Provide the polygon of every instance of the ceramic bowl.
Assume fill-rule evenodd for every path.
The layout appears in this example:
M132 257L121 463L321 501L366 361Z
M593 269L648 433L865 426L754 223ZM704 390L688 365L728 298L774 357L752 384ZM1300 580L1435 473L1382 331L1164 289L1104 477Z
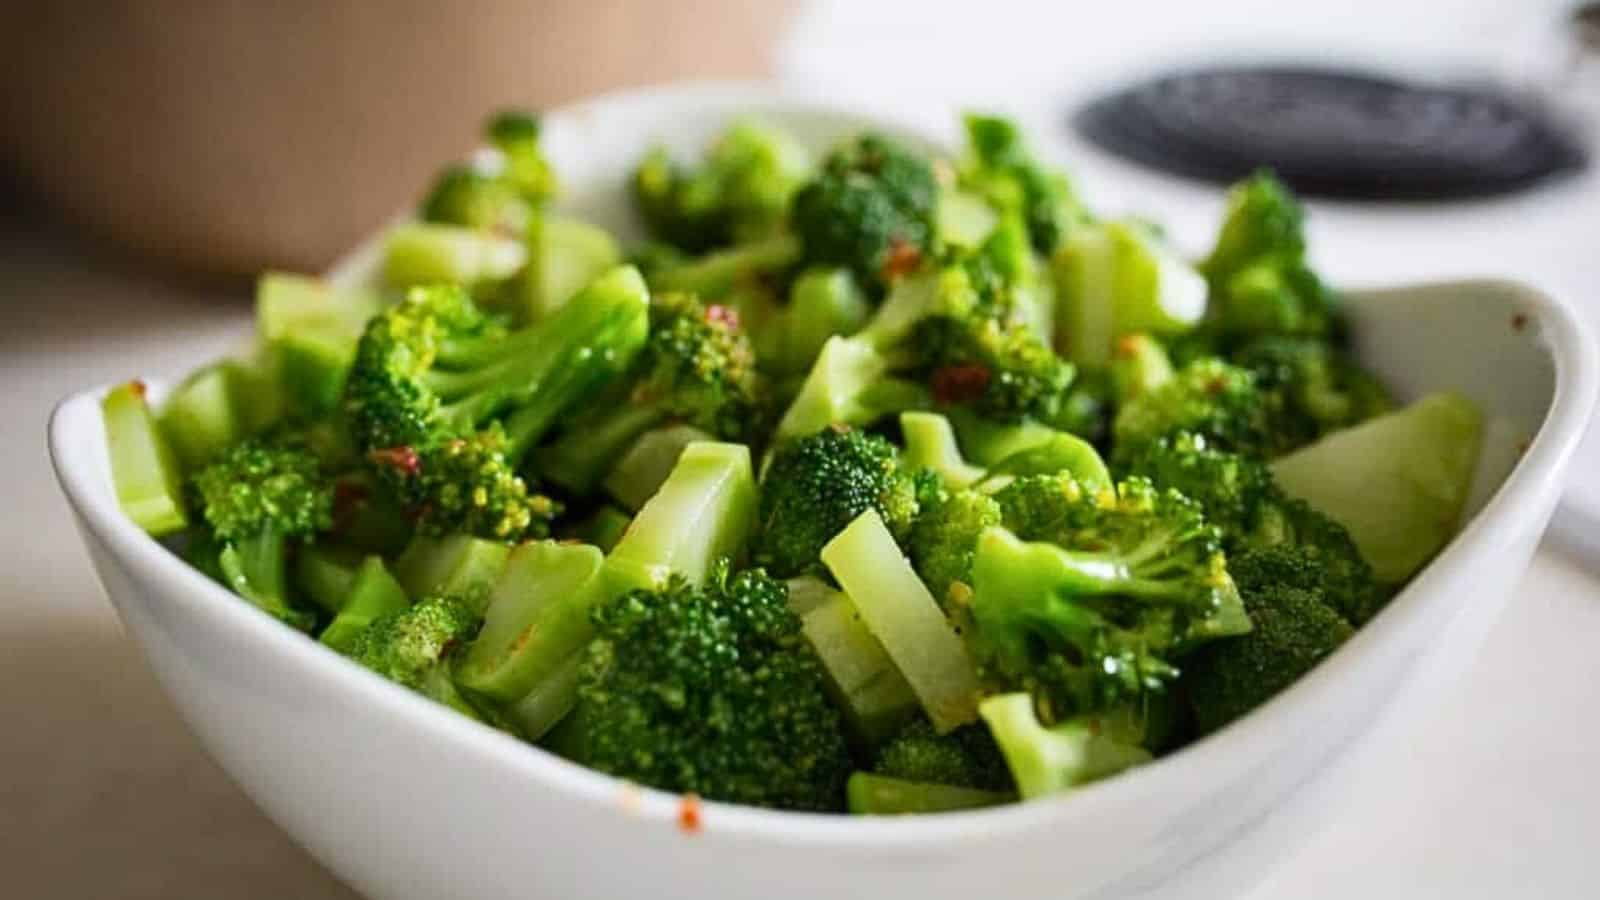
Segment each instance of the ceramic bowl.
M706 803L688 817L681 799L584 769L453 713L378 677L267 617L183 563L121 515L113 496L96 387L64 400L49 426L54 467L108 595L197 737L271 818L339 876L373 898L726 898L911 897L926 900L1173 896L1198 893L1201 867L1245 880L1264 863L1252 827L1291 797L1398 702L1426 703L1470 658L1516 585L1558 498L1564 470L1596 398L1596 354L1576 316L1558 301L1514 282L1479 280L1350 292L1355 352L1405 397L1440 388L1461 391L1481 405L1491 424L1465 523L1458 536L1377 617L1325 663L1252 715L1164 759L1069 794L992 810L908 819L876 819L782 813ZM602 223L628 230L623 175L651 140L691 152L736 113L756 112L820 148L866 123L850 110L758 89L698 86L609 96L549 116L549 148L569 187L568 204ZM360 279L371 249L353 256L338 277Z

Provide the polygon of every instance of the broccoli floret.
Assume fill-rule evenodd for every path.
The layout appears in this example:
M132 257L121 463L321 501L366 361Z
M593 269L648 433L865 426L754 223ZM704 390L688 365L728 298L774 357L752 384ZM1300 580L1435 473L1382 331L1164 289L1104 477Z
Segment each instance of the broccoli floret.
M1318 593L1271 580L1268 572L1269 581L1241 583L1243 599L1253 625L1251 632L1202 647L1187 661L1184 682L1196 724L1202 734L1212 732L1257 707L1294 682L1342 644L1352 633L1351 625L1321 601Z
M276 618L299 628L310 627L311 616L291 606L287 583L290 546L304 542L333 525L334 482L322 469L320 460L303 443L287 437L276 439L250 439L229 447L193 477L192 484L202 518L218 546L217 567L230 588Z
M1008 791L1013 789L1012 779L997 745L986 728L977 724L963 726L943 735L938 734L927 717L918 717L879 750L873 765L874 773L914 782L938 784L994 791Z
M987 698L980 706L980 713L1002 751L1023 800L1077 787L1149 761L1152 754L1140 744L1146 738L1147 724L1140 715L1126 707L1075 717L1062 723L1041 720L1035 699L1026 693L1016 692Z
M1028 418L1050 420L1058 414L1075 371L1029 329L974 310L961 313L930 316L915 328L909 343L920 350L933 398L941 407L968 406L988 418L1008 423Z
M743 121L731 125L709 148L702 167L688 171L676 163L665 148L652 149L634 172L632 187L636 207L655 237L691 253L766 236L779 229L792 197L810 170L808 154L787 133L755 122Z
M967 114L964 120L970 155L961 168L960 179L963 186L978 194L1003 211L1018 214L1025 223L1033 248L1045 255L1052 253L1066 232L1089 217L1063 174L1046 169L1033 159L1016 124L1008 119L989 115Z
M997 494L1006 528L991 528L980 537L974 561L969 643L988 682L1004 690L1026 690L1035 696L1045 721L1052 722L1142 699L1145 692L1161 692L1178 675L1175 656L1206 640L1243 632L1250 627L1222 555L1220 533L1204 521L1197 506L1176 492L1155 490L1146 479L1129 479L1114 490L1086 491L1068 476L1037 476L1017 480Z
M1285 427L1277 396L1261 389L1253 372L1210 358L1191 363L1159 387L1136 398L1119 409L1113 428L1113 459L1122 462L1149 443L1183 430L1204 438L1208 446L1268 459L1297 444L1301 437Z
M1392 397L1378 379L1345 354L1325 342L1314 339L1270 336L1257 339L1241 347L1230 356L1233 364L1254 372L1260 389L1276 394L1290 433L1305 434L1305 443L1329 432L1354 425L1394 409Z
M882 135L866 134L834 150L825 160L821 172L795 195L791 212L792 226L803 241L806 263L851 267L864 284L878 291L900 275L915 269L920 260L932 250L939 188L931 165L924 157Z
M466 605L451 597L438 595L425 598L405 610L378 618L356 636L347 653L354 661L384 677L476 719L485 719L484 715L458 691L451 676L451 665L458 652L469 644L482 622Z
M576 493L587 494L643 434L667 421L681 422L707 432L712 438L751 442L765 424L764 383L756 368L755 353L735 311L724 305L705 305L690 293L667 293L654 296L650 309L650 334L629 375L612 387L590 411L573 419L562 436L538 454L538 467L551 480Z
M778 448L764 476L759 529L752 558L781 577L820 571L819 553L824 545L867 509L876 509L894 534L907 536L923 504L937 489L937 477L927 470L909 471L900 461L897 449L884 438L845 426L832 426Z
M555 192L554 173L540 150L538 119L530 113L509 111L495 115L487 124L484 132L493 150L470 165L452 165L442 172L421 205L420 216L425 221L464 226L512 235L521 235L530 223L535 209Z
M1265 462L1213 449L1197 435L1181 433L1146 445L1128 464L1126 472L1147 477L1158 486L1177 490L1200 505L1208 521L1222 529L1231 574L1242 584L1250 568L1264 568L1295 588L1317 591L1322 600L1354 624L1362 624L1375 614L1387 598L1347 530L1301 501L1287 497L1275 482Z
M713 800L795 810L836 811L844 809L844 789L851 767L842 718L824 696L824 672L801 633L799 620L788 607L785 585L756 569L731 576L725 564L700 588L676 578L661 592L634 591L597 608L592 615L597 632L580 665L579 690L582 762L606 772L661 789L694 793Z
M479 310L463 290L450 287L419 288L372 320L362 338L346 384L343 407L354 441L380 476L414 509L425 532L471 529L482 536L510 540L544 532L555 507L550 500L532 494L514 472L528 450L549 429L556 417L626 369L647 338L649 299L637 271L620 267L596 280L551 316L528 328L509 333ZM470 483L454 479L471 474Z
M947 613L970 596L972 562L978 538L986 529L1001 524L1001 508L992 496L976 490L962 490L951 492L941 492L931 500L912 528L907 545L909 553L918 574Z
M1334 296L1305 263L1304 212L1290 190L1272 174L1263 170L1236 185L1230 191L1226 216L1214 250L1200 265L1210 285L1211 302L1207 328L1227 338L1238 339L1269 334L1326 336L1338 330Z

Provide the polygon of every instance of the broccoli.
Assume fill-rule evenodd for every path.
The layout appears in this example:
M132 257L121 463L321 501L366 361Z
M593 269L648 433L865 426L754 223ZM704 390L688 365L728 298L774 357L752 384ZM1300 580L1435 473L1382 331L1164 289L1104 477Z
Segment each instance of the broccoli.
M103 399L101 405L113 482L119 505L125 514L148 533L158 537L178 531L189 524L181 485L182 479L176 456L148 406L145 383L136 380L114 387Z
M1118 405L1123 405L1162 386L1175 375L1171 361L1161 343L1148 334L1134 333L1124 335L1117 339L1113 348L1109 371L1113 395Z
M917 717L876 753L872 771L877 774L914 782L938 784L1000 792L1010 791L1013 787L1011 776L993 738L985 727L976 724L963 726L943 735L937 733L926 717Z
M1109 776L1151 760L1151 753L1139 745L1146 731L1136 715L1124 707L1101 714L1085 714L1057 724L1040 720L1033 697L1021 692L989 697L980 706L980 713L999 746L1015 779L1021 797L1025 800L1068 789Z
M320 461L304 444L289 436L272 439L248 439L226 449L210 464L195 474L191 483L203 521L219 544L218 566L226 584L243 597L275 617L298 628L308 628L312 617L292 606L287 585L289 552L293 543L304 542L331 527L334 498L332 481L323 470Z
M621 267L598 279L550 318L511 334L477 309L462 289L445 287L420 288L372 320L362 338L346 384L343 409L356 444L382 478L416 513L420 530L431 533L465 530L507 541L544 533L557 507L550 499L532 494L515 470L528 450L549 429L555 417L625 370L647 338L648 306L644 284L636 271Z
M420 216L424 221L461 226L518 236L526 230L535 209L555 192L554 176L539 146L539 127L537 118L528 113L509 111L495 115L484 129L492 149L474 164L450 166L441 173L421 205Z
M876 508L893 533L902 536L908 534L924 502L936 488L936 476L924 469L914 472L903 466L895 447L884 438L845 426L828 426L814 434L779 446L763 478L760 521L752 559L782 578L820 570L819 554L823 546L863 511Z
M847 783L850 813L861 815L897 815L938 813L980 808L1013 802L1017 799L1014 794L980 790L934 783L916 782L869 772L855 772Z
M1204 438L1208 446L1268 459L1300 443L1302 436L1286 426L1279 395L1262 390L1254 373L1210 357L1193 362L1153 390L1134 398L1119 409L1113 424L1114 462L1124 461L1146 444L1183 430Z
M879 293L898 277L916 268L921 259L932 251L939 190L932 167L924 157L883 135L865 134L829 153L819 173L796 193L790 212L792 227L802 240L806 263L850 267L864 284Z
M792 196L809 174L811 160L790 135L755 121L738 121L714 140L700 169L688 172L675 163L665 147L652 150L635 170L631 184L635 205L654 237L692 254L769 235L781 226Z
M852 766L840 714L825 697L823 670L801 634L799 619L787 606L785 585L757 569L734 575L722 564L701 587L675 577L661 591L633 591L595 609L593 619L597 634L580 663L578 694L583 713L574 721L582 730L583 763L608 773L665 790L693 793L708 799L784 809L840 812L845 806L844 788Z
M1240 565L1268 566L1296 588L1316 591L1326 603L1354 624L1362 624L1378 611L1387 597L1346 529L1303 502L1284 495L1265 462L1210 448L1203 438L1185 432L1146 445L1127 465L1126 472L1147 477L1157 485L1179 491L1202 507L1207 521L1221 529L1232 575L1240 579Z
M930 500L924 513L917 518L907 541L908 551L917 572L947 613L970 596L972 562L978 538L986 529L1001 524L1001 510L994 498L976 489L940 493Z
M764 386L756 370L754 351L736 312L723 305L703 305L694 295L681 293L657 294L650 303L650 333L628 376L614 386L590 411L573 418L561 437L537 454L537 465L550 480L575 493L588 493L641 435L668 420L685 423L719 439L752 441L760 427Z
M1175 657L1199 643L1248 630L1249 625L1220 548L1220 534L1205 522L1195 504L1173 491L1158 491L1143 479L1127 479L1116 490L1086 491L1068 476L1038 476L1019 480L997 494L1006 528L991 528L980 535L974 559L968 642L987 681L1003 690L1026 690L1035 696L1042 718L1051 723L1143 699L1147 692L1161 692L1179 675Z
M1051 254L1071 229L1089 218L1064 175L1047 170L1033 159L1016 124L1008 119L990 115L969 114L963 117L970 155L961 165L960 182L969 190L983 197L999 209L1018 214L1025 223L1033 248L1042 254Z
M435 595L423 599L407 609L380 617L357 634L349 646L348 655L352 660L386 678L473 718L485 721L497 721L468 700L457 688L451 676L452 663L458 652L469 644L482 622L466 605L448 595Z
M1202 733L1210 733L1243 715L1291 684L1340 646L1353 633L1350 624L1322 601L1316 592L1277 581L1253 563L1241 568L1241 593L1253 625L1252 632L1201 647L1186 663L1184 683L1196 725Z
M1234 186L1228 196L1228 209L1214 249L1199 265L1210 286L1211 303L1207 313L1207 328L1231 340L1270 334L1325 336L1336 334L1339 326L1334 296L1305 263L1304 212L1290 190L1269 172L1261 171Z
M1231 363L1254 373L1261 390L1277 395L1276 403L1283 411L1282 418L1289 433L1303 437L1302 443L1390 411L1395 403L1377 378L1336 348L1316 339L1269 336L1250 341L1231 354Z

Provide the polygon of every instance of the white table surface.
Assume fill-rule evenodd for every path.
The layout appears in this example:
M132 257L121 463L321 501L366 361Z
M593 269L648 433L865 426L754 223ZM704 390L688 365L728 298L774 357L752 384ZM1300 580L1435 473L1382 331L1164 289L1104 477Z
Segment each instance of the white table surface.
M81 548L44 456L43 427L54 400L78 387L137 374L177 372L226 350L250 324L248 301L216 290L178 288L97 259L65 239L14 223L0 224L0 423L0 663L0 895L28 898L344 898L352 895L290 843L206 757L166 701L137 651L123 635ZM1276 861L1250 899L1382 896L1472 898L1597 896L1595 853L1600 841L1600 578L1548 549L1538 555L1476 665L1444 703L1412 719L1389 721L1317 783L1315 813L1288 825L1306 838L1270 852ZM1510 224L1534 218L1567 237L1528 245L1508 264L1539 280L1572 288L1600 281L1590 224L1599 194L1592 179L1575 189L1582 202L1542 195L1497 206L1494 217L1472 218L1446 240L1413 218L1333 209L1318 214L1317 251L1333 270L1380 276L1455 269L1503 270L1494 254ZM1197 234L1215 211L1215 195L1084 156L1084 178L1173 221L1181 234ZM852 72L848 45L833 53L788 54L783 65L788 76L815 86ZM1358 265L1357 254L1375 246L1415 250L1377 252Z

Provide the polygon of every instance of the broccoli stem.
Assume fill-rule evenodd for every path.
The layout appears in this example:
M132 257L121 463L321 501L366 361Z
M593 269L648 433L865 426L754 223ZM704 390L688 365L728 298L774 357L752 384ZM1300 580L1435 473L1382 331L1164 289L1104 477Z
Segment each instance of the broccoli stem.
M622 254L616 241L605 229L583 222L538 215L529 224L527 234L528 262L518 280L517 288L523 315L527 321L538 321L552 315L589 282L621 262Z
M497 281L515 274L524 264L527 252L520 241L461 226L432 223L406 223L391 229L386 239L383 267L383 280L389 287L400 288L429 284L448 283L469 285L486 281Z
M143 382L131 381L110 390L102 401L102 414L114 488L121 508L138 525L153 536L162 536L184 528L187 524L179 471L175 457L157 425L147 404Z
M697 428L687 425L675 425L649 431L640 436L616 464L604 480L606 491L619 503L629 510L638 510L658 491L669 475L685 448L693 443L712 440L712 436Z
M1149 761L1153 756L1138 743L1143 739L1133 714L1123 711L1077 718L1053 727L1045 727L1037 718L1032 697L1026 693L1013 693L987 698L978 708L1005 757L1023 799L1030 799L1084 784Z
M477 614L482 614L489 590L506 564L510 549L503 543L461 534L442 537L416 535L394 562L395 576L411 598L417 600L434 595L446 595L456 598Z
M764 273L779 271L794 265L802 254L801 241L792 235L782 234L706 254L688 263L664 270L656 279L658 289L695 292L705 298L716 298L727 292L740 282Z
M932 406L931 397L922 385L887 376L888 362L868 341L835 336L827 341L794 400L778 425L776 439L780 441L812 434L832 424L866 425L884 415Z
M565 534L566 538L594 545L605 553L609 553L621 539L632 519L629 514L613 505L606 504L597 509L586 518L572 526Z
M335 617L323 631L319 639L321 643L341 652L348 650L359 636L375 619L407 609L412 601L379 556L367 556L361 563Z
M191 375L168 396L159 416L160 429L186 471L192 471L206 465L219 451L243 438L246 429L236 402L234 365L224 362L205 367Z
M580 652L574 652L556 664L545 677L524 696L505 708L504 715L513 724L526 740L537 741L550 734L569 717L576 705L581 665L584 655Z
M296 556L294 563L294 584L300 593L331 614L335 614L341 609L355 584L364 558L358 553L345 547L311 546L303 549Z
M1006 793L907 780L866 772L855 772L847 783L849 812L859 815L891 815L936 813L981 808L1013 802L1016 798Z
M869 630L877 637L911 686L936 729L943 734L976 719L977 676L963 646L935 600L902 553L876 511L868 509L823 548L820 557L856 605Z
M774 370L784 374L803 373L812 365L825 343L835 335L849 335L863 327L869 318L871 307L864 292L849 269L835 267L813 267L800 274L790 289L789 302L780 322L771 331L773 346L767 355Z
M754 529L757 511L757 492L748 449L745 445L715 442L696 442L685 448L661 489L641 509L606 561L605 572L608 596L639 588L659 590L674 572L699 584L718 558L737 558Z
M456 679L464 688L503 704L513 704L537 689L562 663L586 645L594 633L589 612L602 595L600 574L605 558L598 548L589 545L536 541L520 545L511 551L504 569L488 596L483 628L456 668Z
M980 480L985 474L982 468L968 464L962 455L949 419L940 414L924 412L907 412L901 414L899 421L905 446L904 460L909 467L929 469L937 473L946 487L952 489L964 488Z
M918 698L883 646L867 627L855 605L844 593L832 590L815 578L792 580L815 582L822 595L812 608L801 614L802 630L822 664L827 677L826 684L835 703L842 711L852 734L861 746L873 747L895 734L918 710ZM791 607L795 605L795 589L790 587Z
M625 397L614 397L609 393L598 400L592 413L578 417L551 444L534 451L535 466L545 479L579 496L589 495L628 449L646 432L666 418L660 406L627 403Z
M282 532L273 528L267 528L251 537L231 542L221 552L219 563L224 578L231 589L268 614L296 628L304 630L310 627L312 620L310 615L291 606L288 599L288 540Z
M1114 341L1119 335L1143 331L1158 334L1182 333L1193 327L1205 313L1207 290L1205 279L1148 230L1136 223L1112 222L1073 230L1054 258L1060 323L1064 333L1068 358L1082 365L1100 367L1110 363Z

